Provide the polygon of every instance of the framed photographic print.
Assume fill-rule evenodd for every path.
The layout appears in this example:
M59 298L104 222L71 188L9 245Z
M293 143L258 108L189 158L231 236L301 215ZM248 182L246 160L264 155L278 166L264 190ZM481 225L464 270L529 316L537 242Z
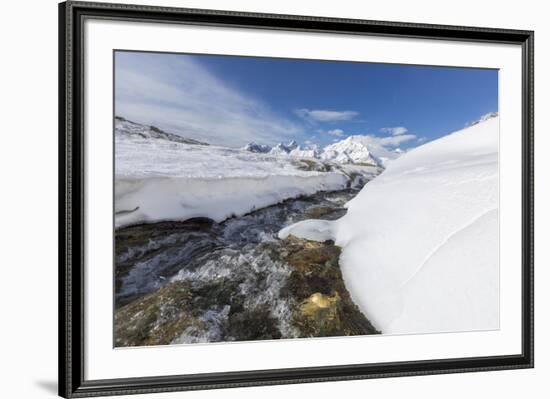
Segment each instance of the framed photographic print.
M59 395L77 397L507 369L533 367L533 32L527 31L98 3L66 2L59 5L60 256Z

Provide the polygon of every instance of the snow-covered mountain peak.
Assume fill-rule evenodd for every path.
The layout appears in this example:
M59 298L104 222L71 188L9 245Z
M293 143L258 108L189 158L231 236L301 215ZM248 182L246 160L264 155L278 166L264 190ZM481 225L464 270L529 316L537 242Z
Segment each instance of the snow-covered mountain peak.
M295 150L300 148L296 141L292 140L287 144L279 143L272 147L268 145L264 144L260 144L253 142L251 142L242 147L243 150L256 153L269 153L273 155L283 155L288 154Z
M251 142L242 147L243 150L255 153L267 153L271 151L271 147L268 145L260 144L253 142Z
M297 142L294 140L290 141L286 146L286 148L287 148L291 150L296 149L298 146Z
M321 159L326 160L330 160L339 163L345 164L350 163L359 164L380 165L379 159L372 154L367 143L368 139L366 136L361 136L357 135L355 136L350 136L345 139L325 147L321 155Z
M287 155L294 157L317 158L326 161L342 164L353 164L378 166L383 167L386 161L397 158L404 152L400 149L390 150L376 144L370 136L354 135L320 149L317 145L300 146L293 140L287 144L280 143L272 147L252 142L241 148L244 150L256 153L264 153L272 155L281 156Z
M271 149L270 153L277 155L288 154L292 151L298 148L298 145L296 141L293 140L287 144L279 143Z

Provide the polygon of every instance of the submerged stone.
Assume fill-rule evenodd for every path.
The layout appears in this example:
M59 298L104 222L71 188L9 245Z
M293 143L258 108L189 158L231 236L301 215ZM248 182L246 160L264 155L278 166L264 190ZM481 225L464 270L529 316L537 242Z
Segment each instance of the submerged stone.
M299 305L294 309L292 321L294 325L300 332L301 336L310 337L355 335L373 334L378 332L353 302L345 286L338 262L341 251L333 242L329 241L322 243L300 239L289 235L284 241L287 254L284 258L293 269L283 290L283 294L298 300Z
M341 331L339 313L338 309L341 299L337 291L333 296L324 295L320 293L314 293L301 304L300 309L300 313L295 316L295 322L300 325L302 331L305 335L312 336L322 336L337 335Z
M335 212L336 211L334 207L324 206L313 206L311 207L306 209L304 213L308 218L317 219L321 218L327 215L329 215Z
M144 297L142 299L122 307L115 312L115 346L137 346L169 344L184 330L190 327L201 330L206 328L204 323L193 314L193 310L190 306L192 297L189 283L177 282L160 289L154 293Z
M268 306L264 305L253 309L235 313L229 316L228 334L234 337L239 337L239 340L254 340L277 339L282 338L282 335L278 327L278 321L272 316Z

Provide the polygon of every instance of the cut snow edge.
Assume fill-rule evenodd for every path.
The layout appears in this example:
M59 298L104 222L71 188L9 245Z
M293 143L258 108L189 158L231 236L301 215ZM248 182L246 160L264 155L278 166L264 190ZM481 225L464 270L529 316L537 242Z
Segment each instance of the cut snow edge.
M348 185L348 179L342 173L319 173L306 176L296 175L271 175L263 177L238 177L218 179L204 179L169 177L138 179L118 179L116 184L115 203L115 228L129 225L165 221L181 221L199 217L206 217L218 222L234 216L241 216L254 210L276 204L288 199L313 194L319 191L331 191L343 189Z

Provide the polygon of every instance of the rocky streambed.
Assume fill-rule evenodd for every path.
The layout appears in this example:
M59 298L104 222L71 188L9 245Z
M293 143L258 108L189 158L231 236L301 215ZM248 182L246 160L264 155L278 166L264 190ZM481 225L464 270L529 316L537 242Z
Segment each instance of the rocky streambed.
M343 281L338 262L340 249L331 242L318 243L290 237L281 241L276 236L280 229L292 223L311 218L333 220L345 214L344 204L356 194L356 190L348 189L335 192L324 192L291 200L218 223L205 219L195 219L182 222L167 222L134 226L117 229L115 236L115 343L116 347L189 343L374 334L376 330L352 301Z

